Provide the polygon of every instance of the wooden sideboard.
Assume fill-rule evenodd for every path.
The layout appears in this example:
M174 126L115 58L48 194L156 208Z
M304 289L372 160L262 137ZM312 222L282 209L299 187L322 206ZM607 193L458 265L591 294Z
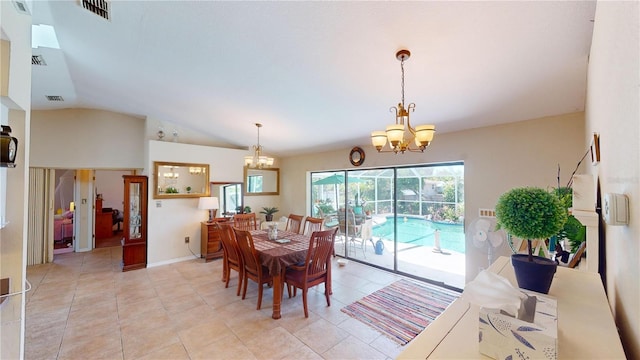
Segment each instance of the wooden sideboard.
M562 267L558 268L548 295L556 298L558 306L558 359L626 359L620 339L599 274ZM459 298L452 303L443 313L410 343L396 359L488 359L479 352L478 331L479 308ZM517 288L515 276L509 257L499 257L489 269L507 279Z
M201 222L201 256L207 262L213 259L223 257L223 252L222 245L219 233L214 231L213 224L215 223Z

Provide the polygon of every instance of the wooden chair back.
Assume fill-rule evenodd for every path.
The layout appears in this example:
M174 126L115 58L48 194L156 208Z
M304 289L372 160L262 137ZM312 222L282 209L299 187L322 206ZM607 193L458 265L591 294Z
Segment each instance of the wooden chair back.
M309 286L310 287L326 281L327 270L331 263L331 258L334 248L335 238L337 230L335 229L312 232L310 243L305 262L305 265L307 269L305 279Z
M221 239L224 252L225 251L227 258L230 263L239 265L239 267L242 267L242 259L240 254L240 250L238 246L232 226L228 223L217 224L220 228L221 233Z
M259 260L259 256L255 248L251 232L233 228L237 240L244 266L244 284L241 298L245 300L248 282L248 278L254 281L258 284L258 294L257 309L259 310L261 306L263 290L263 284L272 283L273 279L266 268L262 266Z
M247 214L235 214L233 217L233 227L237 229L248 231L257 229L257 222L255 213L249 213Z
M305 235L309 235L317 231L321 231L324 222L324 218L323 218L306 217L305 222L304 229L304 233Z
M259 257L255 248L252 236L249 231L241 230L236 227L233 229L240 252L246 273L250 278L255 277L261 277L262 273L262 267L259 261Z
M291 297L291 287L294 286L294 297L295 295L295 289L300 288L303 293L303 305L305 317L308 317L307 293L309 288L324 283L325 285L325 297L327 302L327 306L330 306L331 283L331 256L333 252L337 228L323 231L317 231L312 233L305 261L302 266L294 265L288 267L285 273L285 280L288 289L289 297Z
M285 230L288 231L296 233L300 233L300 231L302 223L304 216L300 215L290 214L288 217L286 226Z
M237 295L240 295L241 288L243 283L244 266L238 245L232 227L230 223L217 223L213 226L220 229L220 237L224 253L223 262L223 279L225 282L225 288L228 288L230 280L230 273L232 269L238 272L238 284Z

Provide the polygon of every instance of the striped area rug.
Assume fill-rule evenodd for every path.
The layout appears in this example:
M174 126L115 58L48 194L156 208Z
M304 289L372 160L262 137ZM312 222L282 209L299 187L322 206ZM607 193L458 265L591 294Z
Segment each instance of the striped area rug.
M423 330L452 302L459 297L460 293L433 285L401 279L341 309L345 313L358 320L376 329L401 345L405 345Z

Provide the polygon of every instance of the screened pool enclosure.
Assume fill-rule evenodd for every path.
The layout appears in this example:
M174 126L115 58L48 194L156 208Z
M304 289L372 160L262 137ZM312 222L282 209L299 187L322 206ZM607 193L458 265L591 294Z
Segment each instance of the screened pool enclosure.
M397 272L459 288L463 288L465 269L465 239L463 231L464 197L464 167L462 163L445 164L358 170L315 172L311 173L311 215L324 218L326 228L339 227L339 234L336 240L336 255L345 257Z

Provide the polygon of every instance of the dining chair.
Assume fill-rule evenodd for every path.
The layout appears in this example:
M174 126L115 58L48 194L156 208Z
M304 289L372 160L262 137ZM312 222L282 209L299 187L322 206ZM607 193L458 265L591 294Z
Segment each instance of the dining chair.
M233 227L242 230L248 231L253 230L257 230L257 222L255 213L249 213L245 214L235 214L233 217Z
M213 227L217 226L220 230L221 239L224 253L223 260L225 288L228 288L230 280L230 275L232 269L238 272L238 281L237 296L239 296L244 279L244 266L236 238L232 226L228 223L221 223L223 224L216 223Z
M323 226L324 220L324 218L306 217L304 223L303 230L303 234L305 235L309 235L316 231L321 231Z
M245 300L248 282L249 278L258 284L258 295L257 310L260 310L261 306L264 284L272 284L273 278L269 273L268 269L260 263L258 254L255 248L252 236L250 232L234 228L233 230L235 234L241 254L244 267L244 279L242 299Z
M288 217L285 230L288 231L296 233L300 233L302 222L304 216L300 215L290 214Z
M327 302L327 306L330 306L331 282L331 255L333 251L337 229L332 229L328 230L312 232L305 261L302 265L294 265L287 267L285 272L284 283L286 283L289 297L291 297L291 287L293 287L293 296L295 296L298 288L302 289L304 313L306 318L308 318L307 294L309 288L324 283L325 285L325 295Z

